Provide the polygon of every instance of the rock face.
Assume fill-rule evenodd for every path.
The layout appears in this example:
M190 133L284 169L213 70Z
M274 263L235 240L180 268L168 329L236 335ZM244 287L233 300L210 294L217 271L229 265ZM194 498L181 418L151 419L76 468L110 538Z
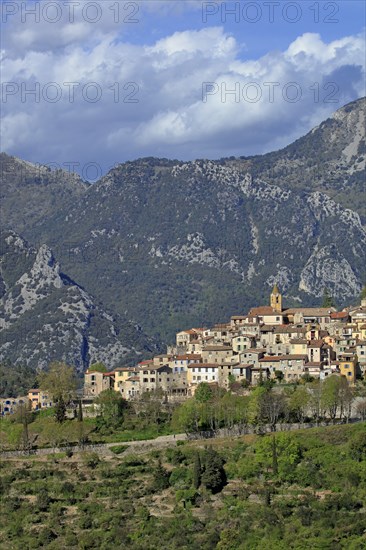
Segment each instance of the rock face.
M0 266L2 297L2 304L0 310L0 328L1 332L0 359L37 368L44 368L51 360L62 360L82 371L94 362L103 361L110 366L126 363L158 349L153 341L145 336L138 327L119 317L110 315L97 305L92 297L62 272L50 249L45 244L37 250L29 246L26 241L13 232L8 232L2 237Z
M359 213L364 224L366 222L365 195L365 155L366 151L365 134L365 98L358 100L348 104L335 112L332 117L323 122L308 134L281 150L263 155L240 160L255 177L290 188L305 191L322 191L344 207L352 209Z
M309 134L283 150L261 156L187 162L148 158L118 165L94 185L68 180L66 198L59 197L49 214L48 207L54 195L53 179L49 184L43 181L44 216L35 223L22 223L22 234L39 249L45 243L54 250L65 271L109 310L136 320L148 333L161 340L172 340L174 332L188 326L201 326L219 321L232 314L245 312L257 303L267 303L269 289L276 280L285 294L286 306L319 304L326 286L340 306L358 295L364 280L365 248L365 140L361 123L365 107L365 99L346 105ZM20 204L10 213L5 211L4 222L9 227L17 230L17 219L23 220L24 205ZM26 278L21 283L26 304L33 299ZM8 203L14 204L18 189L8 183ZM23 272L36 281L38 276L30 274L31 267ZM46 271L47 259L40 260ZM41 285L38 292L46 292Z

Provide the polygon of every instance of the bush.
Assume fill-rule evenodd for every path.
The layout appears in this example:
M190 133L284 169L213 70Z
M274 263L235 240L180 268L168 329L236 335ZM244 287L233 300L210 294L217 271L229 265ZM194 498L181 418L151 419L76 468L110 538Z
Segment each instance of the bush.
M57 537L56 533L52 530L50 528L46 527L40 532L38 537L38 541L41 546L46 546L52 542L53 540L57 539Z
M168 448L166 452L166 460L169 462L174 465L178 465L185 461L185 455L183 454L181 450L174 448Z
M197 502L197 501L200 496L200 494L193 488L189 488L191 489L182 490L178 490L176 493L176 502L178 503L182 503L185 508L187 503L194 506Z
M170 475L169 480L170 485L180 489L189 489L192 483L192 474L191 470L185 467L177 467L172 471Z
M39 511L47 511L51 502L51 498L49 496L47 489L43 488L42 487L39 492L36 499L36 505Z
M86 530L91 529L93 525L93 521L91 516L86 514L84 514L80 519L79 523L79 527Z
M21 501L20 501L19 497L10 497L12 498L7 498L6 503L6 508L10 513L19 509L21 505Z
M156 491L161 491L169 487L170 485L170 480L169 482L170 477L169 472L162 466L160 461L159 460L158 464L153 473L153 489Z
M117 445L109 448L114 453L118 455L123 453L125 450L129 448L129 446L127 445Z
M224 462L223 458L211 447L210 447L205 450L203 455L202 462L202 472L201 481L204 486L213 493L220 492L226 483L226 474L224 468L223 469Z
M86 466L92 469L95 469L100 462L100 459L97 453L91 452L93 453L86 453L83 457L83 461Z

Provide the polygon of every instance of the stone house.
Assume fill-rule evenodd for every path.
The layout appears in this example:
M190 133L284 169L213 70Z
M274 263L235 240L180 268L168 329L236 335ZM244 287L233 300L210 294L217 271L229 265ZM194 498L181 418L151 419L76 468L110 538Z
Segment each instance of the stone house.
M93 371L89 369L85 372L84 379L84 397L96 397L103 391L110 389L114 389L114 384L115 380L114 376L114 372L110 372L106 373L105 372Z

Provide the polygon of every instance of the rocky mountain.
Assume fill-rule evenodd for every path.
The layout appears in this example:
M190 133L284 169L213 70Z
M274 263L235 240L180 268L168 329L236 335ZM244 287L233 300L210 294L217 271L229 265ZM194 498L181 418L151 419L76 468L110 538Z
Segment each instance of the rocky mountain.
M354 299L359 293L365 277L364 181L365 151L364 130L360 123L366 101L362 99L345 106L309 134L283 150L261 156L187 162L150 158L127 162L116 167L95 184L87 186L76 178L65 188L66 197L58 197L50 215L48 209L55 191L49 173L43 183L44 212L35 222L27 223L23 204L15 205L13 212L3 211L6 227L17 230L22 219L22 234L36 246L46 244L54 249L66 272L109 310L136 320L147 333L161 340L172 340L175 331L187 326L201 326L219 321L235 313L242 313L258 303L267 303L270 288L276 280L285 294L286 306L320 304L326 286L339 305ZM14 205L18 191L16 185L8 184L7 191Z
M139 327L118 316L113 316L100 307L90 295L61 271L60 267L48 245L43 245L37 250L27 244L25 240L13 232L6 232L2 237L0 263L0 292L2 299L0 311L0 360L5 360L13 364L20 364L43 369L51 360L62 360L82 371L91 363L102 361L109 365L122 364L158 350L156 344L142 333Z
M52 218L53 214L60 204L65 205L77 197L82 196L90 184L82 180L77 174L59 169L53 169L39 164L35 164L0 153L1 180L0 193L0 217L3 227L16 230L20 234L35 226L46 218Z
M296 189L308 192L309 190L324 192L344 207L354 209L361 217L364 224L366 222L365 195L365 155L366 151L365 132L365 107L366 99L362 98L348 104L335 112L333 116L322 123L305 136L299 139L282 150L259 156L248 158L243 157L234 163L240 165L250 172L253 177L291 189Z

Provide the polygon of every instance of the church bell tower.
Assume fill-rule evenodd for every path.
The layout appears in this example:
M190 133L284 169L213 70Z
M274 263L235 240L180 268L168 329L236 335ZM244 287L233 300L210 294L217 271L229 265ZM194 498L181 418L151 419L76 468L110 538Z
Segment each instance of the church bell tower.
M272 292L270 296L270 305L272 309L279 313L282 312L282 296L279 291L279 290L276 283L273 288Z

